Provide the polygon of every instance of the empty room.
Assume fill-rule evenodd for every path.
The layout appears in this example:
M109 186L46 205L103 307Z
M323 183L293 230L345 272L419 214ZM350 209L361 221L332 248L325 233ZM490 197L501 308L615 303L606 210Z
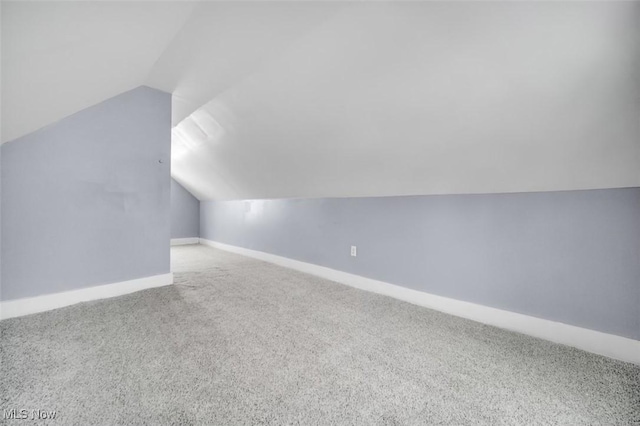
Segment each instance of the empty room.
M0 423L8 425L627 425L640 424L640 1L7 1L1 0L0 297Z

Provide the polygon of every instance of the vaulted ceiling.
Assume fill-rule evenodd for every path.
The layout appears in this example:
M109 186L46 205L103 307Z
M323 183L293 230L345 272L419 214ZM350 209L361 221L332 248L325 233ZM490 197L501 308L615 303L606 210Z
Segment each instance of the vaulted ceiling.
M155 63L188 19L193 9L193 4L178 2L149 3L143 2L8 2L2 1L2 142L9 141L116 95L144 84Z
M500 192L640 186L640 6L631 2L208 2L2 2L2 141L9 141L136 86L147 85L173 94L172 175L200 199L350 196Z

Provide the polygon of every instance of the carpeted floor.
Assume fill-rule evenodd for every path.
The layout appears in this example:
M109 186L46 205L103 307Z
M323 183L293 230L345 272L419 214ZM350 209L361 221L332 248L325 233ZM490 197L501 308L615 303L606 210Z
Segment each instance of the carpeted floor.
M251 259L202 246L182 246L171 249L175 285L1 322L1 409L57 410L55 424L100 425L124 424L175 425L205 424L226 425L242 424L477 425L626 425L640 422L640 367L480 324L366 292ZM0 420L9 424L35 424L17 420Z

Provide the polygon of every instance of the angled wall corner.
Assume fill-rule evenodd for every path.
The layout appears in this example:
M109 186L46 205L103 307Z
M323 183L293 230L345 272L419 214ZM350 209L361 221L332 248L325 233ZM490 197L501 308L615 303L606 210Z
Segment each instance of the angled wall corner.
M2 240L1 255L3 263L0 299L4 301L50 294L165 274L169 272L170 210L170 148L171 96L164 92L141 86L74 114L60 121L2 145L1 170Z
M182 239L195 238L199 237L200 215L200 202L178 182L172 178L171 181L171 240Z

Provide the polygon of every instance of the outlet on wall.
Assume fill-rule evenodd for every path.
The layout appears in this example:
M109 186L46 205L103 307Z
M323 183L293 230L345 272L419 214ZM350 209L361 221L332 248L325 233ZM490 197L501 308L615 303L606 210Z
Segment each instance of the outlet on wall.
M357 255L357 247L355 246L351 246L351 255L352 257L356 257Z

